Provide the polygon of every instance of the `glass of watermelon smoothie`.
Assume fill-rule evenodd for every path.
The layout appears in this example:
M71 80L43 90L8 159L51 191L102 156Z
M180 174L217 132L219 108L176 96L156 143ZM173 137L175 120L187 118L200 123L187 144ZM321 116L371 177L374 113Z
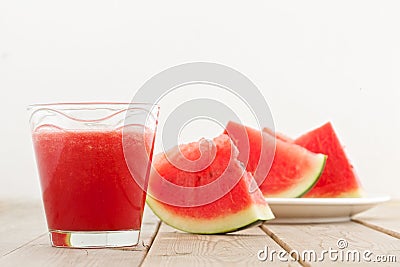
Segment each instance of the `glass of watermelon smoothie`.
M49 104L29 106L32 137L40 179L44 207L52 246L59 247L111 247L132 246L138 243L145 200L158 114L158 106L150 104L108 103L71 103L67 104Z

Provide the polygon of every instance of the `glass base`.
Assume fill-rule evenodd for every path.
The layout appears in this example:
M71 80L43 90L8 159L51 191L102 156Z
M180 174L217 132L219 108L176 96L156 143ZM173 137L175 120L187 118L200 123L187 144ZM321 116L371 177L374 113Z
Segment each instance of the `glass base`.
M89 248L124 247L133 246L138 244L140 231L138 230L110 231L72 231L51 230L49 233L52 246L57 247L82 248Z

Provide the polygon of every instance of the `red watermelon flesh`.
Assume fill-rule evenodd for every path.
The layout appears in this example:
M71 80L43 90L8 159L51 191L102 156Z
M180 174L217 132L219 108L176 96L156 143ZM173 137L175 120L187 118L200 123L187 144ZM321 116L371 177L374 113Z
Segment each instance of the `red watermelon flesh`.
M234 122L229 122L226 127L225 131L232 139L239 149L239 158L245 165L247 170L253 174L262 192L265 197L299 197L309 191L319 178L325 166L326 156L322 154L315 154L296 144L283 141L267 133L250 128Z
M155 214L166 223L176 228L187 232L208 234L229 232L244 228L260 221L274 219L273 215L261 192L258 188L251 174L247 173L237 158L239 152L227 135L222 135L211 140L202 140L176 147L166 153L162 153L156 156L153 161L153 169L150 176L147 202ZM194 165L184 161L186 160L193 161L199 160L200 168L190 170ZM207 160L209 164L203 163Z
M71 247L71 233L67 232L57 232L53 231L51 232L50 233L50 237L52 245L56 247Z
M304 147L311 151L328 155L325 169L316 185L304 197L314 197L318 198L329 197L359 197L362 195L362 191L360 183L356 175L353 167L350 163L330 122L328 122L322 126L307 133L295 140L295 143Z
M278 139L282 141L293 143L294 141L293 139L289 137L284 134L277 132L275 132L268 128L263 128L263 132L264 132L276 137Z

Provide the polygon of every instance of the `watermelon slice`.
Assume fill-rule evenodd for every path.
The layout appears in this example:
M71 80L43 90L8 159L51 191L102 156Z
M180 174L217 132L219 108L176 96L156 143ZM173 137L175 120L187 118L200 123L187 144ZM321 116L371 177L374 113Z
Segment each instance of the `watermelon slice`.
M296 144L283 141L265 132L261 132L234 122L229 122L225 131L232 139L240 151L238 159L245 163L247 171L251 172L254 176L262 192L265 197L300 197L309 191L318 180L324 168L326 160L326 156L322 154L315 154ZM273 150L273 144L276 145L275 153L272 163L269 170L268 161Z
M153 168L149 180L147 203L156 215L163 221L173 227L187 232L204 234L223 233L235 231L274 218L273 214L253 178L251 174L247 172L237 159L239 152L227 135L222 135L211 140L202 140L176 147L166 153L158 154L153 161Z
M328 157L325 169L320 179L310 192L306 193L305 197L358 197L362 196L362 191L361 186L352 166L349 161L331 124L329 122L320 127L307 133L295 140L295 143L304 147L311 151L328 155Z

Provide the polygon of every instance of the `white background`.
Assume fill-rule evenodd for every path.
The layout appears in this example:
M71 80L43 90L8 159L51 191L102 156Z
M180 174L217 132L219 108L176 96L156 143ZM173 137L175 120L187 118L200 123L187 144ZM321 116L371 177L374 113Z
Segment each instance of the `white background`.
M333 124L367 191L400 197L400 176L398 170L400 159L400 7L395 1L245 1L239 4L235 1L135 1L90 1L0 0L0 112L1 116L0 161L0 197L22 196L39 198L40 194L29 129L26 107L30 103L77 101L130 101L137 89L154 74L173 65L195 61L211 61L231 66L248 76L259 88L269 103L273 113L277 129L294 137L329 120Z

